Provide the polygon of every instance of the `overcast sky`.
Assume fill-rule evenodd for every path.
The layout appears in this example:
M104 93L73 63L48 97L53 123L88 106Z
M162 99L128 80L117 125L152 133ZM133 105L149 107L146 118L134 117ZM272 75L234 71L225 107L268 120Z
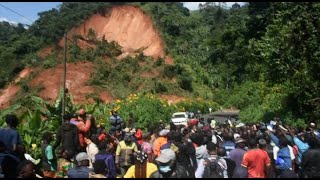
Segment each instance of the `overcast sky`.
M27 24L31 25L33 20L34 21L38 19L39 18L37 14L40 12L51 10L53 8L58 8L56 7L62 3L63 2L0 2L0 21L6 21L15 24L20 23ZM206 2L184 2L184 6L188 8L190 10L194 10L198 9L198 5L201 3L203 4ZM227 2L227 6L231 7L235 2ZM245 3L243 2L237 2L238 4L242 5ZM16 13L12 12L11 10L15 11Z
M188 8L190 10L197 10L200 3L204 4L206 2L184 2L184 6ZM230 7L236 2L226 2L227 6ZM242 6L242 4L243 6L245 2L237 2L238 4Z

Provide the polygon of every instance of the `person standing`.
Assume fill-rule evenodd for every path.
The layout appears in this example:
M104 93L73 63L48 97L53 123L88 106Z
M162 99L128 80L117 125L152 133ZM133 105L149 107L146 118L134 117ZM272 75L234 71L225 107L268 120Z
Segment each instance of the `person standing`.
M86 150L86 145L84 139L85 136L90 133L89 132L91 127L91 121L90 117L89 119L85 118L86 117L86 113L84 109L80 109L78 112L78 118L72 118L70 121L71 123L76 125L78 129L78 133L80 146L80 150L81 152L85 152Z
M125 140L120 141L120 142L117 147L116 152L116 158L115 163L118 170L119 168L121 172L121 176L123 177L128 169L133 163L130 158L131 158L133 152L137 152L138 150L137 146L136 145L133 141L132 138L133 138L131 134L130 133L126 133L124 139Z
M51 178L55 178L56 176L57 166L57 162L54 153L53 148L50 144L53 139L52 135L50 132L46 132L43 136L43 141L41 145L42 157L42 163L43 173L45 177Z
M5 116L5 121L8 126L8 128L0 128L0 139L5 145L9 153L15 153L17 149L17 145L22 143L21 142L20 136L17 130L17 128L19 121L16 115L10 114Z
M105 177L110 178L116 178L116 170L114 158L112 151L113 148L112 145L108 144L109 143L105 140L103 141L101 141L98 145L99 150L98 154L95 155L95 161L103 160L103 161L108 169L107 173L104 174Z
M132 165L128 170L124 176L124 178L149 178L153 172L157 171L158 168L157 167L155 164L148 162L148 156L146 153L142 151L138 151L135 155L135 165Z
M99 151L97 145L93 142L92 141L89 137L85 137L84 139L86 144L87 144L86 151L89 157L90 161L90 163L89 168L93 168L93 164L95 161L95 155L98 154Z
M178 165L176 162L176 155L173 150L169 149L165 149L161 151L160 155L156 158L156 162L158 167L158 170L154 172L150 175L150 178L186 178L190 177L187 170L182 166Z
M250 150L246 152L243 158L242 163L241 165L246 168L247 168L248 172L248 177L251 178L268 178L270 173L270 168L271 162L270 164L270 159L267 152L264 149L266 145L266 141L264 139L260 139L258 144L257 145L256 139L253 138L249 140L249 144Z
M236 167L242 166L241 165L243 158L243 157L246 152L245 148L246 146L246 141L240 137L235 139L236 147L236 148L230 151L229 155L230 159L234 161L236 165Z
M309 149L302 155L301 168L302 169L300 178L320 178L320 144L318 139L316 138L318 137L311 137L308 142L309 145Z
M122 118L118 115L117 111L113 110L111 112L110 120L111 126L110 130L110 134L113 135L118 131L120 132L120 131L125 128L123 126L122 128L123 122Z
M169 132L170 131L166 129L162 129L159 133L159 137L153 142L153 146L154 154L155 156L159 156L161 148L161 146L167 143L167 135Z
M209 142L206 147L208 152L209 156L208 158L204 158L199 161L197 171L196 169L195 176L197 178L203 178L205 174L205 167L211 162L217 161L218 165L219 165L221 170L223 170L222 174L220 175L224 178L226 178L228 177L227 168L227 164L226 160L222 157L218 156L217 152L218 150L218 146L212 142ZM209 170L214 170L212 169L211 169Z
M86 123L88 119L89 120L90 120L91 125L90 126L88 132L86 132L86 135L89 135L91 137L93 135L97 134L97 127L96 125L94 116L92 114L88 114L84 109L80 109L78 112L78 119L81 121Z
M55 149L61 144L62 149L66 150L73 153L72 157L76 157L75 156L79 151L80 153L80 144L78 132L78 129L76 125L70 122L71 119L75 119L76 117L75 113L71 113L63 116L64 122L60 127L57 132L56 137L56 141L53 147Z

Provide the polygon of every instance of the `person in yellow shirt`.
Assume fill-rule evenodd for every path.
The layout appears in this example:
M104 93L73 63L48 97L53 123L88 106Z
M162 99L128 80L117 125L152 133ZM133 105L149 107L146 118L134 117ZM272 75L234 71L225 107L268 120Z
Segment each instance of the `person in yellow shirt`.
M121 170L121 177L123 177L125 173L133 163L132 154L133 153L138 151L138 149L136 145L132 140L132 136L130 133L126 133L124 137L124 140L119 143L116 150L116 156L115 160L116 168Z
M135 165L132 165L128 170L124 176L124 178L148 178L152 175L151 174L158 170L157 166L154 164L147 161L148 157L148 156L145 152L141 151L138 151L135 155Z

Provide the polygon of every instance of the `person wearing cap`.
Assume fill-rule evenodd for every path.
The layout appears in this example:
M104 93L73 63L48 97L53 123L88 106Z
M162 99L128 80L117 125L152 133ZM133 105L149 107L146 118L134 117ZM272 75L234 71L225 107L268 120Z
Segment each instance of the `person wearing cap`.
M153 146L154 154L155 156L159 156L161 148L161 146L167 143L167 135L169 132L170 131L166 129L162 129L159 133L159 137L154 141Z
M81 152L76 155L76 163L77 163L75 167L68 170L67 173L68 178L89 178L89 173L94 171L90 168L89 167L90 162L88 154L84 152Z
M146 153L142 151L138 151L138 152L134 154L135 158L135 165L132 165L128 170L124 176L124 178L149 178L153 172L157 171L158 169L156 165L147 161L148 157L147 153Z
M133 137L132 137L131 133L126 133L124 137L124 140L120 141L120 142L117 147L116 151L116 155L115 162L117 169L120 169L121 173L121 177L122 177L126 174L125 173L132 164L131 160L131 156L133 153L138 151L138 149L136 145L133 141Z
M270 164L270 159L266 151L264 150L266 146L266 142L264 139L260 139L257 145L257 141L255 138L251 138L248 143L250 150L245 153L242 161L241 166L247 168L249 178L268 178L270 173L270 168L271 162Z
M316 124L312 122L311 124L310 122L310 126L309 126L311 130L316 136L319 140L320 136L320 132L317 130L316 125Z
M236 163L236 167L241 166L241 164L243 157L246 152L245 148L246 146L246 141L243 139L239 137L235 139L236 148L230 151L229 156L229 158L235 162Z
M158 167L158 170L152 173L150 177L151 178L187 178L190 176L188 172L184 167L177 164L176 161L176 155L173 150L169 149L166 149L162 150L159 156L155 159Z

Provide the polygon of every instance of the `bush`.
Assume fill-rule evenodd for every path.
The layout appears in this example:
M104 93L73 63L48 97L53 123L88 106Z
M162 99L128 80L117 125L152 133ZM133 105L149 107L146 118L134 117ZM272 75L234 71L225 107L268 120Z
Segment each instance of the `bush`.
M164 64L164 62L165 62L163 58L162 59L161 57L157 59L154 63L154 67L160 66Z
M167 77L171 79L177 75L176 71L175 70L175 66L171 65L166 65L164 68L163 72L165 77Z
M189 76L179 76L178 79L178 83L181 88L190 92L194 91L193 90L192 82L192 78Z
M170 121L171 114L177 110L174 106L169 106L168 102L165 100L151 94L144 94L146 95L140 94L141 95L134 94L130 94L126 99L122 101L120 100L116 101L113 108L117 110L122 118L126 121L128 116L131 111L136 119L135 120L138 126L146 129L148 127L158 124L159 120L162 120L167 123Z
M166 86L162 83L160 82L156 82L155 87L154 89L156 93L161 93L169 91L168 90Z

